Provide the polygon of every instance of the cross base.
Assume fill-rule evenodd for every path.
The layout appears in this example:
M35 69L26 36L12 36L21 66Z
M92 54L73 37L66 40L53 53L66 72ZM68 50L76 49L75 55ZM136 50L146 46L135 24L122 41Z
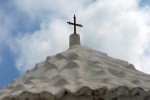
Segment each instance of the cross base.
M69 43L69 47L71 47L75 45L80 45L80 35L78 34L71 34L69 39L70 39Z

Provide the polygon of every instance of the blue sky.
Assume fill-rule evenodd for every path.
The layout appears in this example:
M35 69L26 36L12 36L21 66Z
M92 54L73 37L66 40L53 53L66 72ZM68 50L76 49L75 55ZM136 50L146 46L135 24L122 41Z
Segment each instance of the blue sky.
M11 81L25 73L27 69L28 70L32 69L35 65L37 63L44 60L48 56L53 55L59 52L66 50L68 47L68 36L73 32L73 28L65 23L71 20L75 13L77 17L77 21L84 25L84 28L76 30L81 34L82 44L92 48L98 50L108 53L110 56L128 61L129 63L133 63L137 69L149 74L150 74L150 56L150 34L150 13L150 0L144 0L140 1L138 0L134 0L127 2L124 0L114 0L114 3L110 0L98 0L100 1L92 0L78 0L74 1L70 0L37 0L0 0L0 89L10 83Z

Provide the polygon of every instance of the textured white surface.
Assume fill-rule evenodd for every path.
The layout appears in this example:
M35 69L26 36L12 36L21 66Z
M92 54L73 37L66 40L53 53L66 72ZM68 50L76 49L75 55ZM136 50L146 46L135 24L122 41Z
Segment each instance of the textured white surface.
M73 93L74 93L84 86L86 86L92 89L96 89L100 88L104 86L108 87L109 89L118 87L119 86L127 86L132 88L135 87L141 87L146 90L150 90L150 76L139 71L135 69L133 65L128 63L128 62L112 58L112 57L107 56L107 54L97 51L94 50L84 46L76 45L64 52L56 54L55 56L48 56L46 60L46 61L36 64L35 68L30 71L29 70L26 74L19 78L15 80L7 86L4 89L0 90L0 98L11 95L17 95L24 91L29 91L34 93L38 93L42 91L48 91L53 94L57 96L61 95L61 94L64 90L68 90Z

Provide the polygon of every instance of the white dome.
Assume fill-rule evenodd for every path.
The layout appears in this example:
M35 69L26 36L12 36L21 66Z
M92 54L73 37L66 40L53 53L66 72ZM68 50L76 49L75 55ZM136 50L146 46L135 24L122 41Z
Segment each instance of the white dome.
M128 62L120 60L107 56L107 54L94 50L84 46L76 45L69 49L64 52L56 54L55 56L48 56L46 60L46 61L36 64L35 68L30 71L29 70L26 74L19 78L15 80L7 86L4 89L0 90L0 98L11 95L18 95L24 91L30 91L28 92L38 93L44 91L49 91L52 95L57 95L61 94L64 90L69 90L72 94L76 92L83 87L86 86L94 90L105 86L109 89L115 88L119 86L125 86L133 88L136 87L140 87L146 90L150 90L150 76L139 71L135 69L133 65L128 63Z

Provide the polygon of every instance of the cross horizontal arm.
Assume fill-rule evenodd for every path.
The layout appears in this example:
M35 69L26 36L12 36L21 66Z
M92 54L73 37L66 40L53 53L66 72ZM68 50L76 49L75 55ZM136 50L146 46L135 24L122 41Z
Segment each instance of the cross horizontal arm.
M76 26L83 27L81 24L76 24Z
M66 22L70 25L70 24L73 25L75 24L73 23L69 21L70 22Z
M66 22L70 25L71 24L72 25L79 26L80 27L84 27L80 24L75 24L71 22Z

